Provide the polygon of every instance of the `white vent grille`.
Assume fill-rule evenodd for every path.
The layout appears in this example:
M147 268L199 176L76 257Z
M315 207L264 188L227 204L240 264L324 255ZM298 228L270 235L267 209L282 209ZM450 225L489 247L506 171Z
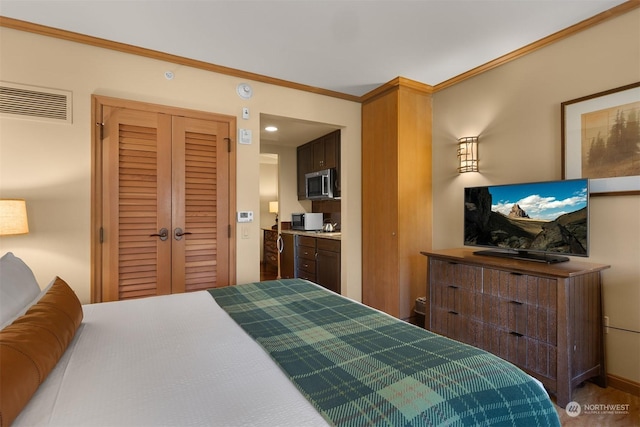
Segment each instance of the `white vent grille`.
M7 117L15 117L56 122L71 123L71 92L60 90L22 85L4 82L0 82L0 115Z

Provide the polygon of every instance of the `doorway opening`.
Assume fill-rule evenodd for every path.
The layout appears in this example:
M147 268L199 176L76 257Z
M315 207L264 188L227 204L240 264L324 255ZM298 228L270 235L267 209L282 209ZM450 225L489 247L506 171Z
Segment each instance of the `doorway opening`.
M278 278L279 256L277 241L279 233L278 226L279 200L278 196L279 180L279 158L278 154L268 153L260 153L260 213L259 218L261 231L261 239L260 276L261 280L272 280Z
M314 209L312 201L299 197L298 148L303 145L341 128L335 125L261 113L260 118L260 154L265 163L272 163L271 170L277 174L277 178L270 178L260 179L261 216L265 221L260 223L261 229L261 267L264 263L265 243L264 236L269 235L275 238L277 255L279 259L278 268L278 278L284 278L295 277L294 246L293 234L287 231L291 228L291 217L293 213L310 212L322 212ZM269 211L269 201L277 201L278 228L274 234L268 231L275 223L275 213ZM269 192L269 183L276 181L276 189Z

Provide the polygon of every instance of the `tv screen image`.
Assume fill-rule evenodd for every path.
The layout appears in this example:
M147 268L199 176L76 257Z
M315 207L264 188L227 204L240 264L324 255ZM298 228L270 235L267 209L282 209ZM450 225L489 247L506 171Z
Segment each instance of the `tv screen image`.
M568 180L472 187L464 188L464 244L468 246L492 247L500 250L480 251L475 253L482 255L504 256L550 263L568 261L567 256L588 256L589 240L589 183L587 179Z

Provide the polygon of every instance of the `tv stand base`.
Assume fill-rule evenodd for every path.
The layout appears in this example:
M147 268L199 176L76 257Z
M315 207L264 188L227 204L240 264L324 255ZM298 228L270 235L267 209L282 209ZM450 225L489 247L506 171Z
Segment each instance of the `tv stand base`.
M474 255L489 256L521 260L552 264L564 262L568 262L570 259L565 256L553 255L537 253L525 252L520 251L518 252L508 252L496 250L478 250L480 251L474 251Z

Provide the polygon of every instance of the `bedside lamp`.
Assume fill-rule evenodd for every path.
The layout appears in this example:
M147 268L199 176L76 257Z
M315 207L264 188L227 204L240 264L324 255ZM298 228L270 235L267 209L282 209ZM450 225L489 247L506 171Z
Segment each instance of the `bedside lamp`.
M276 222L274 226L272 226L272 229L277 229L278 227L278 201L270 201L269 204L269 211L270 213L274 213L276 214L275 218L275 222Z
M0 236L15 235L25 234L29 233L26 209L26 203L24 199L0 199Z

